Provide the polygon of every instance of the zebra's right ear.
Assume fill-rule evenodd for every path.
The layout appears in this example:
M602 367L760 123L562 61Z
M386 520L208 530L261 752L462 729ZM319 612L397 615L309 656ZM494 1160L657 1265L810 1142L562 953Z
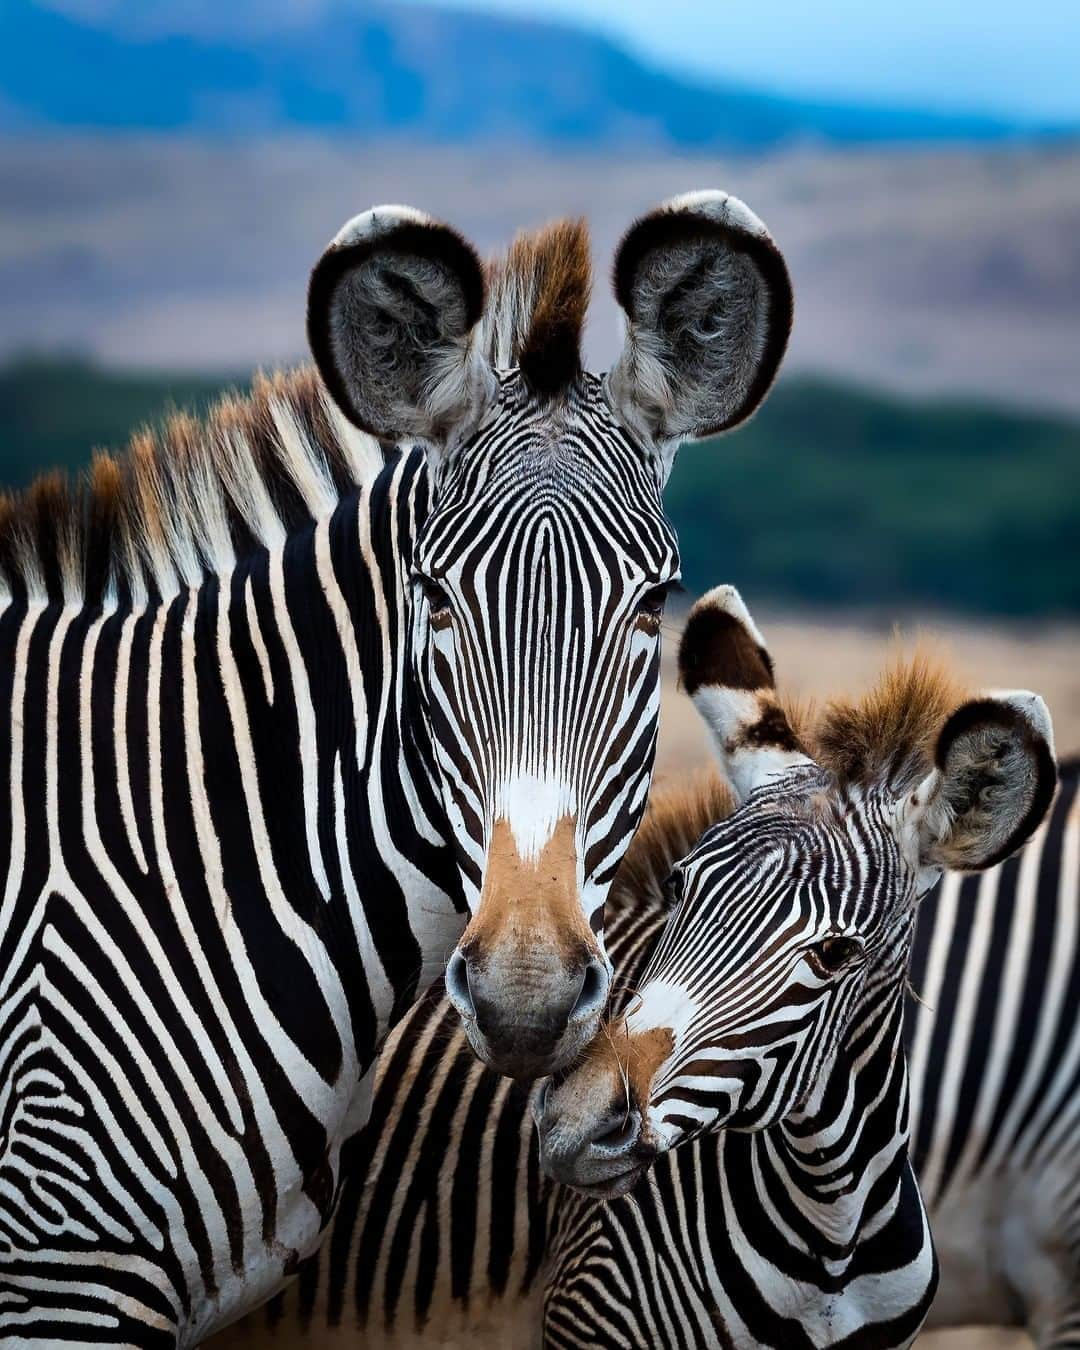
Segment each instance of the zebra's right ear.
M347 222L313 269L309 287L307 323L309 342L322 378L344 414L361 429L390 442L415 439L441 448L476 425L497 388L494 373L472 336L484 308L484 271L475 250L455 231L410 207L386 206L371 209Z
M769 390L786 350L793 314L792 287L784 259L763 223L739 199L719 191L701 191L674 198L632 225L617 250L614 272L616 298L628 317L625 349L607 379L612 406L625 423L662 449L667 468L680 440L706 437L732 428L751 415Z
M761 635L734 586L719 586L706 593L693 606L681 639L678 656L680 680L712 734L721 766L740 803L760 784L795 767L813 763L803 751L776 694L772 662Z

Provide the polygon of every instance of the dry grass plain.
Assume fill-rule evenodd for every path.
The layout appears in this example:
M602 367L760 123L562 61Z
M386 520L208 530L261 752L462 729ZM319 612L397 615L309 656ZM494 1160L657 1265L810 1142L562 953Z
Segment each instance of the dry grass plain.
M341 222L374 201L411 202L455 223L484 249L504 246L514 231L565 214L585 214L592 224L598 275L587 343L590 365L603 370L620 345L622 328L605 274L617 239L635 215L668 195L699 186L720 186L742 197L767 221L789 260L797 298L797 317L787 366L919 394L970 393L1002 401L1080 413L1074 341L1080 306L1080 146L912 149L836 153L810 145L759 157L549 153L495 144L478 149L331 138L201 141L176 137L0 137L0 178L5 190L0 225L0 355L21 350L82 350L112 364L239 371L292 359L301 352L306 277L313 261Z

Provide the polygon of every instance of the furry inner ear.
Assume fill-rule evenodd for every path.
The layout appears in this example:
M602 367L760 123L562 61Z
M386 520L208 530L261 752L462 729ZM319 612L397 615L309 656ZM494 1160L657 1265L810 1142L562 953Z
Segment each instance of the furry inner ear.
M712 734L720 764L739 802L746 799L758 785L795 767L813 764L805 754L776 695L772 662L761 636L734 586L719 586L706 593L692 608L679 648L680 681Z
M792 322L793 300L787 265L763 223L738 199L718 191L703 191L673 199L639 221L628 232L617 251L614 274L616 296L629 321L625 349L608 377L612 403L626 422L648 438L661 443L716 434L733 427L750 415L765 397L784 355Z
M1025 690L982 697L965 703L950 716L941 731L935 753L935 767L914 792L908 809L918 828L922 863L933 867L967 870L993 866L1017 850L1038 827L1050 806L1057 780L1050 716L1043 699Z
M398 441L415 438L440 446L475 425L493 395L496 378L471 335L485 306L482 264L471 246L455 231L408 207L377 207L356 217L344 226L312 271L308 299L308 337L323 381L346 416L360 428L384 440Z

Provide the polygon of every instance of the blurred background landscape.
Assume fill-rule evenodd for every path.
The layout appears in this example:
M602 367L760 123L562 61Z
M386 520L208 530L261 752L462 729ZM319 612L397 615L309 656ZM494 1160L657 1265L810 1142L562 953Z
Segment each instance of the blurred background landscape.
M692 593L720 580L736 582L767 631L784 681L820 695L870 679L888 653L893 628L928 633L979 684L1035 686L1049 697L1062 749L1080 747L1080 9L1062 0L1020 10L1002 0L911 0L903 7L776 0L766 11L680 0L478 0L460 5L319 0L2 0L0 7L0 485L15 487L54 464L78 471L95 445L117 446L171 405L197 409L256 368L302 360L304 294L309 267L345 218L378 201L407 201L451 221L484 249L503 248L515 231L569 213L590 218L598 278L588 337L591 366L603 370L618 350L621 328L606 276L615 241L635 215L677 190L719 185L741 196L765 219L790 262L798 304L790 357L770 403L745 430L681 455L667 495ZM702 739L670 689L661 761L669 769L703 753Z

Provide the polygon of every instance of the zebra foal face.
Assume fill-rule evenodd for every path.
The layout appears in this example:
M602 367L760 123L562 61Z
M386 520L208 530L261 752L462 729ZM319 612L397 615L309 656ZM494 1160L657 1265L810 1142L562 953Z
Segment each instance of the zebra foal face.
M654 751L659 690L659 630L665 595L678 574L677 547L660 496L680 440L735 426L761 401L780 361L790 321L791 297L783 262L760 222L731 197L706 192L670 203L631 228L616 257L616 286L629 321L626 349L612 372L599 377L581 369L580 336L589 290L588 240L582 224L563 224L516 242L505 260L484 272L471 248L454 232L406 208L380 208L348 223L312 277L309 331L321 372L345 414L381 438L418 442L427 454L430 501L417 530L408 589L411 629L409 668L430 737L431 756L471 918L447 969L447 988L478 1054L497 1069L522 1078L549 1072L574 1057L596 1032L610 982L602 932L604 896L645 805Z
M850 1054L852 1030L872 1006L900 1009L915 906L944 869L993 865L1023 843L1045 815L1056 781L1048 713L1041 699L1027 692L964 700L924 663L894 670L862 705L831 704L817 724L796 735L774 694L771 662L736 592L721 587L694 607L679 656L683 680L715 738L738 808L706 832L670 878L672 913L627 1013L593 1044L582 1065L547 1096L541 1122L544 1163L556 1178L608 1195L628 1190L654 1155L708 1129L755 1130L813 1115L825 1092L840 1090L833 1075L857 1073L857 1055ZM845 1044L852 1062L837 1060Z

